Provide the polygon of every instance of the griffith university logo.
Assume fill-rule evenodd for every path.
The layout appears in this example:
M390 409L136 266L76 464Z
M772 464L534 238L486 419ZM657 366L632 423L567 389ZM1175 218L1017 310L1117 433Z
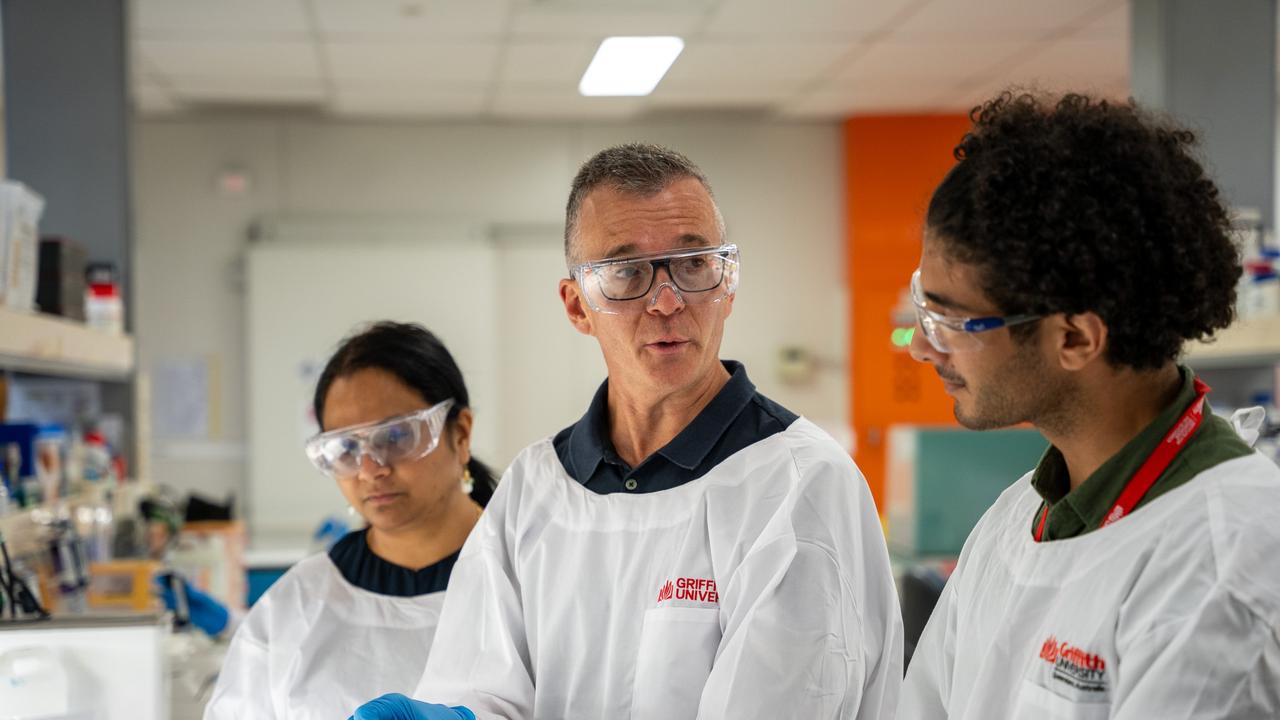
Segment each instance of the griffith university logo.
M1055 636L1050 635L1044 642L1038 656L1052 666L1053 679L1063 682L1076 689L1087 692L1103 692L1107 691L1106 662L1102 657L1073 646L1066 642L1059 643Z
M660 604L666 600L670 600L673 596L673 584L671 580L667 580L665 584L660 589L657 602Z
M719 597L716 582L708 578L681 577L674 580L668 579L660 588L657 601L659 605L666 601L673 600L681 600L708 605L718 605Z

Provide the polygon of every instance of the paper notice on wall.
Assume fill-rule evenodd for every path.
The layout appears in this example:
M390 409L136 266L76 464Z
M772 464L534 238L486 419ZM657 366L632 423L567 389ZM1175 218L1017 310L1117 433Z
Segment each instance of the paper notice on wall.
M210 371L207 359L202 357L162 360L153 368L151 385L153 434L159 438L205 438L209 436L210 414Z

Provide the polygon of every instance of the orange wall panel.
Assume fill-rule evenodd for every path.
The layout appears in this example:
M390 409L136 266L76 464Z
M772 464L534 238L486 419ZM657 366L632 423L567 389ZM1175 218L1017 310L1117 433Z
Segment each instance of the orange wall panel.
M924 213L933 190L954 162L952 152L971 124L965 115L917 115L852 117L844 125L846 188L847 275L850 285L850 382L852 421L857 437L856 461L867 478L879 510L885 512L886 428L895 423L954 423L950 401L929 365L914 362L905 351L894 348L889 340L894 327L892 313L918 264Z

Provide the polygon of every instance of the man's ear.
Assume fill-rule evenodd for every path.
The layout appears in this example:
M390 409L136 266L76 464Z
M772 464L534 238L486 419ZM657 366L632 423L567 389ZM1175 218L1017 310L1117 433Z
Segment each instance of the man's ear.
M586 299L582 294L581 289L577 282L570 278L566 278L559 281L559 294L564 306L568 318L572 325L581 333L585 335L594 335L593 318L587 306Z

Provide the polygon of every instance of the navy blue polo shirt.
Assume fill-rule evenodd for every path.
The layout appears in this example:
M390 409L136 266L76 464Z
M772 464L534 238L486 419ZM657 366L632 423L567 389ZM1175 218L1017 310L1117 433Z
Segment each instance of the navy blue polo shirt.
M587 412L579 421L558 433L552 442L560 461L570 476L588 489L598 494L655 492L673 488L703 476L723 461L743 449L786 429L797 419L796 415L759 393L749 379L742 364L734 361L722 361L731 378L711 402L669 443L632 468L615 451L609 432L607 379L598 389Z

